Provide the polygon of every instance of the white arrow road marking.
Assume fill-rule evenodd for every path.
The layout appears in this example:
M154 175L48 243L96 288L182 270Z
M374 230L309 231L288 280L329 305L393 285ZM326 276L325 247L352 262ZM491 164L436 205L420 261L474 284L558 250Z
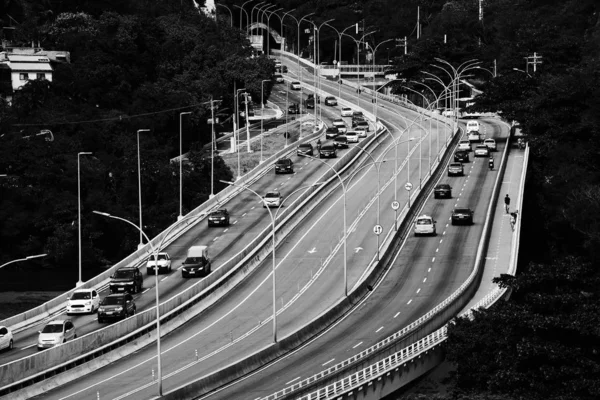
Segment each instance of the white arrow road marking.
M355 253L357 253L362 250L364 249L362 247L358 247L356 248L355 249Z
M316 248L314 246L313 249L312 249L307 252L311 253L311 254L316 252Z

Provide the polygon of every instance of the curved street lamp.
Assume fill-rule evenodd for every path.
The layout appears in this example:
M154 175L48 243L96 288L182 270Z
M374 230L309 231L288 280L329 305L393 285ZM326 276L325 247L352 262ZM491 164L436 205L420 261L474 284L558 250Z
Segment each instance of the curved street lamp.
M253 17L254 9L266 3L266 1L262 1L258 3L253 7L252 8L250 14L250 23L248 29L247 27L247 31L249 31L249 34L252 34L253 28Z
M82 277L82 256L81 223L81 194L80 171L80 159L81 155L92 155L92 152L79 152L77 156L77 171L78 193L78 266L79 278L76 284L76 288L77 287L83 284Z
M365 37L372 34L376 32L376 29L365 34L358 40L349 34L343 33L343 35L347 36L354 40L354 41L357 46L357 73L358 79L357 100L358 105L360 108L360 45Z
M279 18L280 17L276 14L279 10L280 11L284 9L282 7L275 10L272 10L266 11L267 17L267 55L270 55L270 40L271 36L270 21L271 16L274 14Z
M341 98L341 63L342 55L341 57L342 49L342 35L344 35L345 31L354 27L357 24L353 24L343 29L341 33L334 27L332 25L326 24L328 26L334 30L335 30L338 35L339 44L338 45L339 49L338 60L338 67L339 71L338 82L338 97Z
M284 25L284 20L286 16L292 12L293 12L296 10L295 8L291 10L284 13L283 16L279 16L279 14L274 14L280 19L281 33L282 38L283 36L284 44L287 44L287 41L285 36L284 35L284 30L285 32ZM281 47L280 45L280 50L285 50L282 45Z
M139 226L140 230L143 229L142 220L142 205L141 182L141 172L140 151L139 136L140 132L149 132L151 129L137 129L137 150L138 172L138 176L139 212ZM140 231L140 242L137 249L143 247L142 233Z
M39 258L47 256L47 254L43 253L45 254L42 254L30 256L20 259L13 260L1 265L0 264L0 269L8 265L19 262L27 261L32 259Z

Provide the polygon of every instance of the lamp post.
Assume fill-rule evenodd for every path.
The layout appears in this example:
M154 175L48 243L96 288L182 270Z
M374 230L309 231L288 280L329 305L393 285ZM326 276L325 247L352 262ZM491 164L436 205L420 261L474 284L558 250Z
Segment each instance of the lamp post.
M264 127L263 123L264 119L264 83L266 82L270 82L270 80L262 80L261 83L261 136L260 134L261 139L261 143L260 145L261 149L260 158L260 163L264 162L263 161L263 141ZM287 117L287 113L286 111L286 115Z
M250 14L250 24L248 30L251 36L253 30L253 26L252 28L253 22L253 17L254 9L266 3L265 1L262 1L258 3L253 7L252 8Z
M81 221L81 195L80 172L80 159L81 155L91 155L93 152L79 152L77 156L77 169L78 191L78 264L79 278L76 284L76 288L77 287L83 284L82 277L82 258Z
M239 26L240 32L242 29L242 22L243 18L242 12L246 15L246 19L248 22L248 13L243 8L243 4L242 6L234 5L233 6L240 9L240 21ZM249 0L251 1L253 0ZM244 4L246 4L245 2Z
M437 108L438 107L440 106L440 102L444 97L448 97L443 92L438 96L432 88L424 83L416 81L411 81L412 83L421 85L428 89L432 94L435 99L436 100L432 103L435 104ZM437 152L436 159L440 160L439 159L440 148L439 143L439 121L436 117L436 133L437 131L436 140L436 146ZM444 145L446 145L446 142L444 142Z
M274 215L270 208L271 207L266 207L269 213L271 219L272 229L272 284L273 288L272 293L272 309L273 339L273 343L277 343L277 321L276 298L276 257L275 253L276 249L275 240L275 222L279 211L284 202L294 194L302 190L317 186L320 183L315 183L315 184L299 188L294 191L281 201ZM220 180L220 182L246 190L254 194L262 200L264 199L255 191L249 187L244 185L240 185L230 181Z
M270 55L270 19L273 14L274 14L278 17L279 17L276 13L279 11L283 10L283 8L278 8L278 9L266 11L267 17L267 55Z
M307 21L314 25L316 33L314 36L314 42L316 45L316 52L314 56L314 60L315 68L313 69L315 74L313 79L313 83L316 89L318 88L320 91L320 29L326 24L330 22L334 21L334 19L329 19L318 26L312 21ZM317 111L319 111L319 115L321 115L321 108L320 103L321 102L317 101L318 97L315 89L315 127L317 127Z
M393 40L394 39L388 39L381 42L374 47L373 52L373 63L372 61L373 69L373 74L375 74L375 58L376 52L378 47L383 44ZM373 101L373 112L376 116L376 98L377 98L376 94L376 90L374 91L375 97L375 101ZM375 121L377 124L377 117L375 117ZM373 81L375 76L376 75L373 75Z
M358 84L357 95L357 101L359 108L360 106L360 44L366 36L370 35L376 32L377 31L373 30L365 34L358 40L356 39L352 36L348 34L343 33L343 35L350 37L354 41L357 46L357 71L358 81L357 86Z
M429 153L428 158L429 172L431 175L431 169L432 165L431 160L431 117L427 119L429 119L429 131L428 135L429 139ZM431 111L431 102L421 93L409 87L405 86L403 86L404 88L409 90L421 96L427 103L427 109ZM420 176L420 188L421 186L421 174ZM420 143L420 149L421 149L422 145L422 143ZM420 160L420 164L421 166L421 158ZM421 167L420 166L420 171L421 171ZM421 150L420 150L420 154L421 154Z
M486 68L479 66L478 66L474 68L479 69L486 71L491 74L494 79L496 76L496 71L492 72L492 71Z
M234 136L235 150L237 153L238 164L238 168L236 180L239 180L241 177L241 164L240 160L239 141L239 132L236 131L240 129L235 127L236 125L234 124ZM235 112L235 116L234 123L237 119L238 123L237 125L239 128L239 110L238 99L239 93L246 90L245 87L241 89L237 89L234 97L235 107L234 106Z
M149 132L149 129L138 129L137 132L137 145L138 177L139 211L139 224L140 230L143 229L142 220L142 208L141 187L141 174L140 151L139 136L140 132ZM142 233L140 231L140 242L137 249L143 247Z
M341 33L334 27L332 25L326 24L328 26L334 30L335 30L338 35L339 45L338 66L339 70L338 83L338 97L341 98L341 63L342 55L341 57L342 47L342 35L344 35L345 31L354 27L357 24L353 24L343 29Z
M216 6L224 7L229 11L230 15L230 23L232 28L233 26L233 17L231 9L230 8L222 4L216 3L215 2Z
M45 254L42 254L30 256L20 259L13 260L1 265L0 264L0 268L2 268L8 265L19 262L26 261L37 258L45 257L47 254L43 253Z
M180 115L180 147L179 166L180 188L180 199L179 203L180 203L178 220L182 219L183 218L182 211L182 161L183 157L182 146L182 116L191 114L191 112L181 112Z
M262 8L259 10L260 16L260 20L262 25L266 25L264 23L264 16L267 11L272 11L268 9L270 9L277 6L274 4L270 4L272 5L267 5L266 7ZM264 29L263 27L262 37L262 41L261 45L263 45L263 54L264 53L268 55L268 53L264 51L265 50L264 45ZM270 33L267 27L267 38L268 38ZM267 39L267 45L269 40Z
M211 96L210 102L211 106L211 163L211 192L208 198L212 198L215 196L214 193L214 152L216 148L216 142L214 124L215 126L214 105L214 101L223 101L221 100L213 100L212 95Z
M316 13L312 12L303 16L303 17L298 20L294 16L290 14L290 17L296 21L297 25L297 68L299 76L299 81L302 82L302 70L300 67L300 26L303 20L315 14ZM301 84L300 98L302 99L303 95L303 88ZM299 103L300 110L299 111L302 115L302 100ZM301 130L301 123L300 128Z
M532 77L529 73L524 70L517 68L511 68L515 71L521 72L525 74L530 78L532 78Z
M288 42L287 41L285 37L283 36L284 32L284 19L287 15L296 10L295 8L293 9L288 11L283 14L283 16L279 16L278 14L274 14L280 19L281 29L281 34L283 38L284 42L284 44ZM280 46L280 50L285 50L285 48L281 47Z

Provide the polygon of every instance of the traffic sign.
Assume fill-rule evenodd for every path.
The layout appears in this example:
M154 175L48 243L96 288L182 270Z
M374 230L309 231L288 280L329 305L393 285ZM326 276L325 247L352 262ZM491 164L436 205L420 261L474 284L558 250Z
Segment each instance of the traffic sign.
M376 235L380 235L382 232L382 226L380 225L375 225L373 229L374 234Z
M412 183L408 182L404 185L404 186L407 191L411 191L412 187L413 187Z
M399 209L400 205L398 201L393 201L391 205L393 210L395 211Z

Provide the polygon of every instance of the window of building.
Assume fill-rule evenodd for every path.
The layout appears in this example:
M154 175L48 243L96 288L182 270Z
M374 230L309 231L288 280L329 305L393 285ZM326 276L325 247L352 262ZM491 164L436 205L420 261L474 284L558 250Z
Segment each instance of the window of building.
M37 73L37 79L44 79L46 78L45 73Z
M28 73L20 73L19 76L20 76L20 80L28 80L29 78Z

